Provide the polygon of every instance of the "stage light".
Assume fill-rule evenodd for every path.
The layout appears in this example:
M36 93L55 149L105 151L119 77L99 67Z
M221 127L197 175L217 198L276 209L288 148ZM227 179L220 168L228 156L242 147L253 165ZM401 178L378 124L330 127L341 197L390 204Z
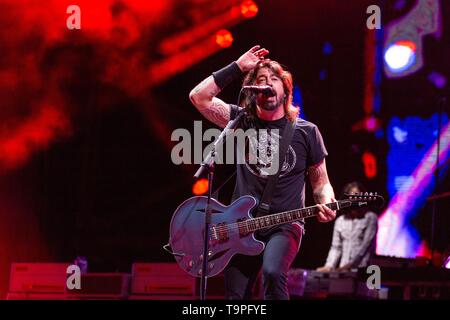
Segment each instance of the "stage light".
M408 135L408 131L404 130L397 126L394 126L392 131L393 133L393 137L397 143L401 144L402 143L406 141Z
M328 77L328 72L326 70L322 69L319 74L319 78L322 82L323 81Z
M435 87L439 89L443 89L446 86L447 82L447 78L442 74L438 72L434 71L428 75L428 79Z
M328 56L332 54L333 52L333 45L329 42L324 42L323 46L322 47L322 51L324 55Z
M226 30L227 29L222 29L217 32L215 36L215 40L218 45L223 48L226 48L230 46L233 42L233 37L230 31Z
M438 39L441 36L442 26L441 8L439 0L417 0L415 6L412 8L402 17L390 22L384 29L384 70L387 77L392 78L398 78L410 75L421 69L424 63L423 49L425 36L431 35Z
M448 256L444 262L444 266L446 269L450 269L450 256Z
M240 7L242 15L246 18L251 18L255 16L258 12L258 7L254 1L249 0L247 1L242 2L241 7Z
M203 178L204 179L200 179L195 182L192 188L192 193L195 195L202 195L208 192L208 180Z
M198 8L201 23L195 23L192 27L185 29L178 33L162 40L159 46L158 51L163 58L159 61L151 65L149 72L149 81L152 86L159 84L164 81L188 68L220 50L231 46L233 39L233 35L226 29L230 28L255 15L258 10L256 4L252 1L232 1L232 6L223 4L219 5L220 12L209 10L212 8Z
M10 170L18 167L22 165L31 157L33 153L44 150L49 146L51 142L59 138L69 135L71 131L71 124L68 115L56 107L49 105L41 105L38 112L31 116L16 127L9 128L8 134L0 135L0 172L5 169Z
M389 46L385 52L384 57L387 66L392 73L399 73L404 71L411 67L415 63L416 59L416 48L415 44L411 41L399 41Z
M426 203L427 199L433 191L435 186L436 156L439 151L439 159L448 159L450 154L450 123L448 117L444 115L440 137L439 149L435 132L438 122L438 114L434 114L430 119L423 119L416 116L412 116L402 119L395 117L391 119L386 131L389 144L389 152L387 156L387 185L390 201L387 207L378 220L379 224L377 239L377 254L382 255L410 258L426 254L429 250L421 242L420 232L412 222ZM442 174L446 174L443 169Z
M364 172L366 177L370 179L376 177L377 173L377 160L375 156L372 152L366 151L365 151L362 156L362 160L364 167Z

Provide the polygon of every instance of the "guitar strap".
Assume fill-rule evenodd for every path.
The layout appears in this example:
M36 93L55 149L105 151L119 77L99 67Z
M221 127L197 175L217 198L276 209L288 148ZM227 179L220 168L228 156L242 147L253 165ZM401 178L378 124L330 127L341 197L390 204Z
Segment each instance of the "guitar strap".
M270 210L270 205L272 200L273 192L278 181L281 170L285 160L287 150L292 141L293 135L295 131L296 121L287 121L283 133L280 143L279 148L279 154L278 161L279 159L278 171L274 174L269 176L258 206L256 216L257 217L263 216L268 214Z

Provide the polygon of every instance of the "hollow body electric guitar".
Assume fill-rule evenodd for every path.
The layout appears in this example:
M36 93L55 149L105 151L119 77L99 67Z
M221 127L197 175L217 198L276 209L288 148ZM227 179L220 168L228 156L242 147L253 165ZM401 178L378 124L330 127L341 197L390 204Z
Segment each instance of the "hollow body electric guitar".
M318 208L314 206L278 213L256 218L252 217L251 212L258 202L251 196L242 196L227 207L214 199L211 199L211 220L209 236L208 269L207 276L211 277L221 272L229 262L233 255L240 254L253 256L261 253L265 247L264 243L256 239L254 233L258 230L296 221L305 218L316 216ZM178 207L173 215L170 226L170 237L169 241L174 257L181 268L193 276L200 277L202 272L203 262L203 252L205 217L205 210L208 198L203 195L186 200ZM383 202L383 198L375 193L359 193L361 194L346 195L346 199L326 204L330 209L335 210L352 207L363 207L373 203L378 205Z

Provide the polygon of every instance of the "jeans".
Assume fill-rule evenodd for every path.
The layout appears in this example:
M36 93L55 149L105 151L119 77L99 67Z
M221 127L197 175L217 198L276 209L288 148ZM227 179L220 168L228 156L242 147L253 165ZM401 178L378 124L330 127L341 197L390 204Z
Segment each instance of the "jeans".
M264 299L272 300L289 300L289 295L287 285L287 273L299 250L302 236L302 231L298 230L295 226L290 225L277 228L266 236L258 238L259 240L264 241L266 245L264 252L258 256L253 256L235 255L231 260L224 272L225 282L226 299L241 299L248 300L252 298L253 287L258 276L259 272L262 266L262 276L264 292Z

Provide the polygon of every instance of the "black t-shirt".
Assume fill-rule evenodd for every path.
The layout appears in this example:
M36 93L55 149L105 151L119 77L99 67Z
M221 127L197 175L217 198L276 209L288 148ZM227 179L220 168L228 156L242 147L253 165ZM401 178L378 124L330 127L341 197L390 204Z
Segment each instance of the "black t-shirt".
M275 188L270 206L270 214L304 207L305 203L305 179L308 167L319 163L328 155L321 135L316 125L302 119L297 119L295 131L283 164L278 182ZM268 174L274 170L270 171L270 163L264 162L264 157L261 157L256 164L249 164L247 160L244 164L237 164L236 183L232 201L244 195L250 195L254 197L259 201L266 185ZM266 121L259 119L252 121L245 119L241 120L238 127L246 130L253 127L255 130L264 129L263 138L266 132L268 141L276 133L270 130L278 129L282 137L287 120L284 116L283 118L273 121ZM234 119L238 110L238 106L234 105L230 105L231 109L230 119ZM260 155L268 152L268 150L258 150ZM270 149L270 144L263 144L265 147ZM235 152L243 152L241 149ZM257 147L262 146L258 143Z

